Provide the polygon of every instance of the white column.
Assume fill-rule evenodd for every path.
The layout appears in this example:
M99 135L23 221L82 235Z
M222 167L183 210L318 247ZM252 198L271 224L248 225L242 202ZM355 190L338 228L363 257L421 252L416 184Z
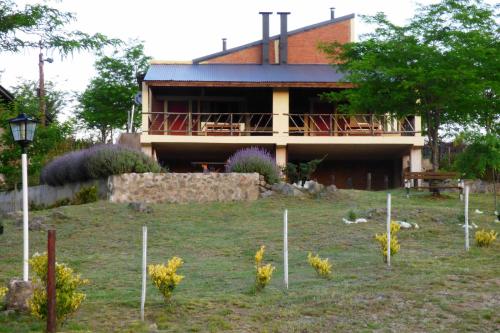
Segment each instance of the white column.
M465 197L465 202L464 215L465 221L464 225L465 229L465 247L466 251L469 251L469 225L468 221L469 201L469 186L466 186L464 195Z
M142 84L142 115L141 128L141 132L147 134L149 129L149 115L145 113L147 113L151 112L150 103L149 101L150 99L149 93L150 91L146 83L144 81Z
M273 116L273 128L274 136L288 136L289 126L289 92L287 88L275 88L273 91L273 110L272 108Z
M144 310L146 295L146 278L147 256L147 226L143 226L142 231L143 229L143 243L142 264L142 279L141 300L141 320L144 321Z
M288 213L287 209L285 209L284 214L284 283L287 289L288 289L288 239L287 235L288 231Z
M23 209L23 280L28 282L29 278L29 233L28 210L28 167L27 154L23 152L22 157L22 176L23 198L23 203L22 201Z
M391 195L389 192L387 195L387 263L390 268L391 265L391 261L390 263L391 257L390 245L391 243Z

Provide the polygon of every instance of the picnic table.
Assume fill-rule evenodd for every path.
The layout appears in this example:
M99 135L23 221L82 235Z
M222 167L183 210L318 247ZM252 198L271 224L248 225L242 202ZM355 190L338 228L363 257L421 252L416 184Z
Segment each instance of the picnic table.
M404 182L407 194L409 198L410 188L425 189L429 189L430 192L439 193L439 189L459 189L462 196L464 185L463 179L460 179L460 173L454 172L404 172ZM428 185L422 186L418 181L415 186L415 180L421 180L428 181ZM456 185L447 183L446 185L445 180L455 180L457 181Z

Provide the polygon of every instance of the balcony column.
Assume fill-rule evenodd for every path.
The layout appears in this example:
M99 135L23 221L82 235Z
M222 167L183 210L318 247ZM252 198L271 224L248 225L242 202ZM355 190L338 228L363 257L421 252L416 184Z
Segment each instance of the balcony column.
M149 100L149 94L150 90L145 82L142 82L142 111L141 132L144 133L148 133L149 129L149 115L145 113L147 113L151 112L151 110Z
M419 172L423 171L422 168L422 148L420 147L412 147L410 153L410 171L413 172ZM423 180L419 179L416 182L418 187L422 185L422 181Z
M278 136L283 137L288 136L289 126L289 92L288 88L273 88L273 106L272 110L273 116L273 136ZM286 145L286 142L281 143Z
M421 136L421 132L422 128L421 123L421 116L415 116L414 119L414 124L415 136Z
M156 159L156 154L154 148L153 148L151 143L146 143L141 145L141 149L144 154L154 159Z
M276 165L281 168L285 168L287 163L287 146L285 145L277 145L276 148L276 154L275 152L276 160Z

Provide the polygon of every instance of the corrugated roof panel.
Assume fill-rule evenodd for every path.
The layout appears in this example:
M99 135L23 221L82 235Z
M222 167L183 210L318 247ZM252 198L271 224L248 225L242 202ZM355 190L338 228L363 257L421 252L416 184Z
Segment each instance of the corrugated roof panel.
M200 65L159 64L155 65L151 65L145 77L144 81L183 81L188 82L192 81L201 82L280 82L286 83L293 82L323 82L328 83L343 82L344 74L339 72L333 67L329 65L271 65L249 64L204 64Z

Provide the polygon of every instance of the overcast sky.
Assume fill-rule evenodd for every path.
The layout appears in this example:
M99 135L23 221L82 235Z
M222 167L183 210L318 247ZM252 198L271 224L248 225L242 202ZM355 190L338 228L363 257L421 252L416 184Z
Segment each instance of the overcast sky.
M351 14L374 14L379 11L385 12L394 23L403 23L413 15L417 2L412 0L390 0L386 1L364 0L201 0L144 0L140 1L120 0L64 0L62 1L48 1L49 5L75 13L78 21L69 28L91 33L99 32L109 36L125 40L136 38L144 41L146 53L155 59L168 60L189 60L221 50L221 38L228 38L228 48L257 40L262 36L260 11L289 11L289 30L327 20L330 16L330 7L336 7L336 17ZM62 60L57 54L48 54L47 57L54 57L54 63L45 65L46 79L56 82L60 89L82 91L94 73L93 66L94 56L88 53L81 53ZM18 54L0 53L0 84L7 88L14 86L21 79L38 80L38 50L26 50ZM279 15L272 15L271 22L271 35L279 33ZM356 22L356 34L368 32L371 28L363 23L358 16ZM19 6L36 1L16 0ZM420 0L425 4L438 1Z

